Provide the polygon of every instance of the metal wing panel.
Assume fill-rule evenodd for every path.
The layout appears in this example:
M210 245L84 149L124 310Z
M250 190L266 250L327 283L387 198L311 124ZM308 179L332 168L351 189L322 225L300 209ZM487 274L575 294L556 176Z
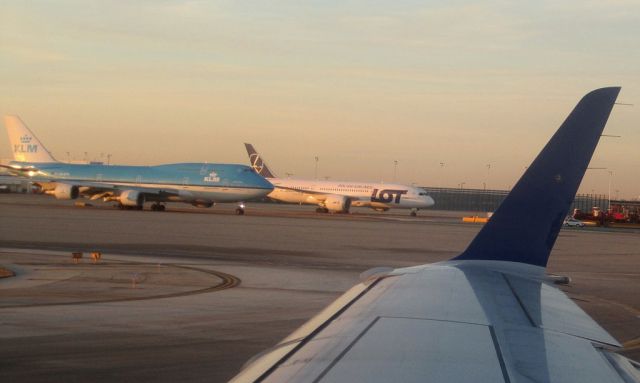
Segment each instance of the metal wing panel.
M281 362L266 381L309 381L321 374L351 345L373 320L380 317L392 317L408 319L432 319L436 321L487 326L489 322L473 293L472 288L461 270L453 267L428 267L422 271L384 278L362 296L350 307L313 337L309 339L294 353Z
M618 342L561 291L536 280L530 280L514 276L506 276L513 291L517 295L529 317L537 327L577 336L617 347L622 347Z
M428 267L417 273L410 273L388 278L381 282L378 290L384 288L384 292L371 291L380 294L379 298L362 308L378 316L415 318L444 320L465 322L488 325L489 323L483 309L474 295L470 284L462 271L453 267Z
M494 346L491 328L484 325L432 320L378 317L350 348L346 350L316 381L327 382L426 382L425 378L446 382L468 382L472 381L505 382L505 377L500 357ZM371 358L371 350L376 350L375 356Z
M258 379L242 378L252 376L248 371L236 377L235 381L293 382L358 381L387 382L391 380L448 382L453 381L511 381L615 382L620 380L611 365L583 334L597 335L597 339L611 338L598 326L591 328L588 316L560 292L534 278L517 280L503 272L479 267L439 265L395 271L394 275L380 280L335 316L307 334L288 354L272 365L271 370ZM567 306L559 317L555 317L554 312L559 304ZM532 320L538 313L540 321Z
M497 334L500 346L506 361L506 365L511 382L598 382L602 383L613 382L623 382L622 378L617 374L612 366L598 351L589 340L577 337L537 328L525 328L524 327L503 329L502 334Z

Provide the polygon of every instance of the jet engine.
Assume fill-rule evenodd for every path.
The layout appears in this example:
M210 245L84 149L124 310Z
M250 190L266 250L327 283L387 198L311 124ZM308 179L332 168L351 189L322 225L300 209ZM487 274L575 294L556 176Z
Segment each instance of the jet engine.
M134 190L126 190L121 193L118 200L123 206L142 207L145 201L144 195L138 191Z
M211 208L214 204L214 202L210 201L196 201L192 202L192 205L199 208Z
M329 195L324 201L325 208L334 213L348 213L351 205L351 200L347 196L335 195Z
M46 193L54 195L56 199L66 200L78 198L79 194L79 187L74 185L67 184L61 183L57 183L55 187L52 191Z

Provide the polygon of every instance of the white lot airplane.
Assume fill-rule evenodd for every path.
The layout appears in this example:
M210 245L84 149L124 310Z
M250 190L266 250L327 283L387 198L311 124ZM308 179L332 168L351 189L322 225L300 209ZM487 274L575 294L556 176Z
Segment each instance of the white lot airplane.
M616 353L622 346L561 291L553 286L558 280L545 273L549 255L620 90L616 87L595 90L583 98L528 169L489 221L462 254L448 261L400 269L375 269L363 274L361 283L354 287L319 314L273 348L254 358L231 382L513 382L640 382L640 365Z
M317 212L348 213L351 206L360 207L369 207L379 211L385 211L391 209L411 209L411 215L415 216L417 211L434 205L434 201L424 189L406 185L344 181L301 180L276 177L251 144L244 143L253 169L268 180L274 185L274 189L267 197L283 202L318 205Z

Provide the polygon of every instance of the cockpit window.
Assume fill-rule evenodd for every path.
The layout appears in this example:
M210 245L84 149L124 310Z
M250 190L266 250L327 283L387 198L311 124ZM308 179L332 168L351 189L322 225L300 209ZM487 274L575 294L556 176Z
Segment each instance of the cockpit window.
M422 196L426 196L429 195L425 192L420 192L419 195Z

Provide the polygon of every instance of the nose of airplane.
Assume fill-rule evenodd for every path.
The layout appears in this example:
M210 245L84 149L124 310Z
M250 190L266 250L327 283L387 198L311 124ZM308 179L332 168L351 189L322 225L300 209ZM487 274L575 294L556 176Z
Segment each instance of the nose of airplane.
M430 207L434 205L435 203L434 199L432 197L428 196L424 196L424 202L426 206L426 207Z

